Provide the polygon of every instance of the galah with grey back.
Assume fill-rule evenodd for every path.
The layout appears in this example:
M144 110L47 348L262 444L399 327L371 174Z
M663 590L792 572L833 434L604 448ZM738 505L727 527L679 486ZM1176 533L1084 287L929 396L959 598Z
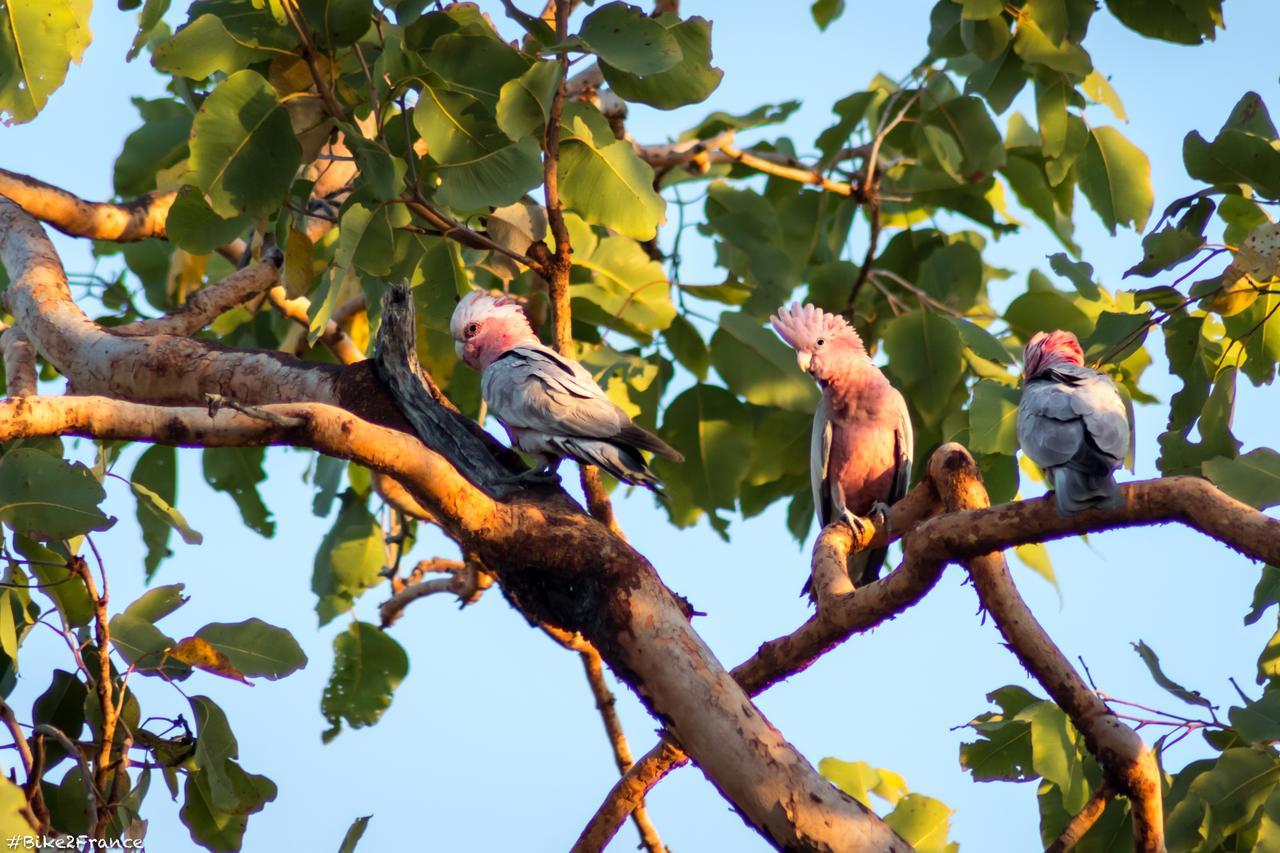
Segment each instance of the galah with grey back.
M1113 474L1133 451L1133 438L1125 402L1110 377L1083 365L1083 352L1075 335L1067 331L1037 332L1027 344L1024 361L1024 386L1017 419L1017 435L1023 451L1045 472L1048 487L1055 493L1058 513L1065 515L1093 507L1113 508L1124 504Z
M811 482L817 518L823 527L842 518L857 532L863 527L860 518L878 514L880 524L887 520L888 507L904 496L909 485L913 448L913 432L905 400L871 361L857 332L841 317L808 305L793 304L779 309L771 319L775 331L796 350L799 367L815 379L823 393L813 421L811 451ZM855 554L850 562L849 577L858 587L877 579L888 549L880 548Z
M649 451L680 462L682 455L656 436L634 424L625 411L608 399L590 373L578 362L557 353L539 342L518 302L476 290L466 295L457 305L450 321L458 357L481 374L481 391L490 411L506 429L513 447L535 459L539 467L520 478L530 482L557 480L555 471L564 456L601 468L622 482L658 489L661 483L649 468L641 451Z

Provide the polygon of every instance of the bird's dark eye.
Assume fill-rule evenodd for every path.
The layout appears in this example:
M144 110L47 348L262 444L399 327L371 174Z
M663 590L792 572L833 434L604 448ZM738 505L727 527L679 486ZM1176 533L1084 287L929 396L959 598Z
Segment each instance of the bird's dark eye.
M821 347L825 346L825 339L821 338L819 338L816 342L816 346Z
M479 331L479 325L473 322L468 325L465 330L465 337L468 338L474 337Z

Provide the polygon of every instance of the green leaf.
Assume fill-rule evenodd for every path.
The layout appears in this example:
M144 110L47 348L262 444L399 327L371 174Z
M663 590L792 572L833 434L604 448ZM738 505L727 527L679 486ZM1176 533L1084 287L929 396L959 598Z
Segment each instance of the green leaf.
M176 499L177 484L176 452L173 447L154 445L142 452L130 477L131 486L140 486L146 489L166 506L172 507ZM173 554L168 545L173 526L164 514L154 511L149 499L138 498L136 515L147 551L144 562L147 579L153 577L161 561Z
M1089 300L1099 300L1102 295L1098 285L1093 281L1094 269L1091 264L1080 261L1074 261L1061 252L1049 256L1050 265L1054 272L1069 279L1080 295Z
M314 34L319 45L331 49L349 45L355 42L371 28L373 11L373 0L298 0L297 4Z
M961 14L962 20L984 20L1000 14L1005 9L1001 0L950 0L962 6Z
M675 16L664 16L658 20L674 37L680 49L681 59L675 66L665 71L641 76L629 73L602 61L600 67L611 89L624 100L642 103L665 110L702 102L717 88L724 72L711 66L711 22L699 17L692 17L680 22Z
M94 531L106 530L115 523L115 518L106 516L98 508L105 498L105 492L90 470L81 463L69 463L36 449L18 448L0 457L0 520L17 533L39 538L68 539Z
M549 116L552 102L560 79L561 67L559 63L545 61L536 63L520 76L505 83L500 90L496 113L496 121L499 128L512 140L518 140L530 134L541 134Z
M345 834L339 849L338 853L354 853L358 845L366 830L372 815L356 818Z
M1016 298L1005 311L1005 319L1016 335L1026 342L1035 332L1062 329L1072 332L1081 340L1087 339L1093 330L1093 324L1087 316L1067 298L1058 292L1040 291L1030 291Z
M458 210L471 210L513 204L541 183L543 171L540 146L536 140L527 138L470 161L440 166L434 171L439 184L435 197L440 204Z
M798 367L794 351L756 319L745 314L726 312L720 315L718 328L710 342L711 361L731 391L753 404L808 413L815 410L820 395L814 383Z
M25 815L30 813L29 803L26 794L22 788L5 777L0 783L0 832L7 840L13 839L16 845L15 849L38 849L42 840L49 840L47 836L38 838Z
M40 591L53 601L63 619L72 627L87 625L94 615L94 604L83 582L68 567L66 557L38 542L24 536L14 536L15 549L25 558L31 561L30 566L32 572L41 585Z
M300 163L301 149L293 131L288 112L268 82L256 72L246 70L235 73L218 84L201 105L193 124L189 178L208 195L214 213L226 218L245 213L256 217L272 211L284 198Z
M810 7L811 14L815 22L821 31L825 31L831 24L842 15L845 9L844 0L815 0Z
M1141 640L1132 645L1147 666L1153 678L1158 685L1174 696L1189 704L1205 707L1212 707L1212 703L1197 691L1186 688L1173 681L1163 672L1157 654Z
M350 611L356 597L377 583L386 558L382 530L361 500L349 496L330 530L321 542L316 554L311 588L318 597L316 608L322 626L339 614Z
M135 97L132 101L145 123L126 138L120 154L115 161L113 183L116 194L127 197L141 195L156 189L156 172L173 167L188 156L188 141L194 116L192 110L184 103L171 99L147 100Z
M1272 753L1253 748L1234 748L1224 751L1211 768L1199 774L1189 786L1186 797L1172 808L1166 819L1166 831L1170 849L1217 849L1224 839L1250 821L1280 781L1280 763Z
M649 17L638 7L620 2L611 2L598 8L583 21L579 35L582 42L604 62L621 72L641 76L649 75L668 70L680 62L683 56L680 44L672 33L658 21Z
M259 534L269 538L274 535L275 527L270 511L263 503L255 487L267 478L263 468L265 453L264 448L205 448L202 455L203 471L206 482L216 490L226 493L234 500L245 524Z
M1266 610L1275 604L1280 603L1280 568L1268 565L1263 567L1262 571L1254 592L1250 610L1244 618L1244 624L1248 625L1256 623Z
M653 334L668 327L677 314L669 296L670 288L663 265L650 257L634 240L612 235L598 239L574 217L572 223L574 269L570 289L574 318L613 329L643 342L651 340Z
M74 741L79 738L85 724L85 701L89 689L76 675L60 669L54 669L49 686L33 703L31 714L33 725L46 724L53 725ZM67 755L56 741L46 739L46 765L51 767Z
M29 122L45 105L52 93L63 84L71 60L79 63L90 40L88 15L91 5L73 0L7 0L0 10L0 118L6 125Z
M1231 725L1243 740L1253 743L1264 743L1280 740L1280 691L1267 691L1258 702L1249 702L1243 707L1233 706L1228 710Z
M153 623L176 611L189 600L189 596L184 595L185 584L180 583L155 587L146 591L123 611L123 615Z
M165 653L176 645L175 640L162 632L149 620L121 612L108 621L111 643L126 662L135 666L138 672L149 674L162 674L167 678L178 680L186 678L191 672L190 667L181 662L169 659Z
M1028 707L1018 714L1018 718L1031 724L1032 762L1035 771L1062 790L1064 806L1073 813L1082 809L1089 796L1082 762L1077 758L1076 730L1062 710L1052 702L1042 702Z
M1117 225L1128 225L1139 231L1144 229L1153 205L1153 192L1150 179L1150 162L1146 155L1113 127L1097 127L1092 129L1078 166L1081 189L1111 234L1115 235Z
M675 314L671 323L663 333L663 337L676 360L693 374L700 382L705 381L710 363L710 353L706 343L692 323L681 314Z
M972 401L969 408L969 449L975 453L998 453L1012 456L1017 449L1016 418L1020 395L1018 389L985 378L974 384Z
M402 647L386 633L372 624L356 621L334 639L335 661L333 672L323 694L321 710L331 726L321 737L327 743L341 731L343 721L354 728L369 726L377 722L390 704L393 692L408 673L408 659Z
M911 406L928 421L936 421L943 413L953 391L964 373L963 344L955 327L940 315L921 309L893 319L885 328L883 339L891 371L902 383L902 389Z
M1242 370L1255 385L1269 384L1275 376L1276 364L1280 357L1280 295L1273 286L1269 292L1260 294L1248 308L1224 319L1227 335L1233 340L1227 351L1228 362L1239 357L1241 344L1246 357Z
M1030 16L1020 16L1013 43L1013 49L1022 60L1031 65L1041 65L1053 71L1071 75L1082 80L1094 69L1089 54L1076 42L1069 40L1056 41L1042 28L1043 20L1038 21Z
M1008 720L1000 722L979 723L976 727L984 737L975 742L962 744L960 748L960 765L969 771L975 781L989 781L998 780L1013 781L1033 778L1030 723L1018 720Z
M972 96L964 96L944 103L922 114L916 126L920 148L931 152L937 165L957 182L964 184L977 184L983 182L1005 163L1005 151L1002 137L982 100Z
M130 486L138 502L139 514L145 509L178 532L186 544L197 545L203 543L203 536L189 526L182 514L159 495L145 486L131 480Z
M238 744L231 730L225 714L219 706L207 697L197 695L189 698L196 725L196 748L194 758L197 767L205 773L212 807L230 813L239 809L241 794L234 782L228 767L238 756Z
M955 812L939 800L917 793L910 793L900 801L891 813L885 816L885 822L909 843L913 849L922 853L954 853L959 849L958 844L947 842L950 826L950 816Z
M1124 273L1125 277L1136 274L1147 278L1178 265L1195 254L1205 243L1204 230L1215 205L1208 198L1200 198L1191 204L1176 225L1170 225L1143 238L1143 259Z
M1216 485L1228 494L1258 509L1263 509L1280 504L1280 454L1269 448L1259 448L1236 458L1219 457L1203 462L1203 473Z
M173 75L199 80L217 73L232 74L273 54L235 37L228 29L222 18L213 14L203 14L178 29L171 38L155 46L152 55L152 63L156 69Z
M728 524L716 515L716 509L732 509L736 504L739 488L747 471L753 445L752 420L746 406L725 389L699 383L686 390L672 401L665 412L660 435L685 456L685 462L679 465L660 458L654 460L655 468L666 484L672 521L682 527L693 524L702 512L707 512L714 527L722 533Z
M179 815L195 841L210 851L240 851L249 815L261 811L264 805L277 797L277 787L265 776L246 773L235 761L227 761L226 766L226 784L235 804L227 810L219 806L220 799L214 798L212 778L205 769L188 772L184 788L184 803Z
M1223 27L1222 0L1106 0L1107 7L1124 25L1145 36L1181 44L1201 44L1205 39L1214 40L1217 28Z
M277 680L305 667L308 659L290 632L255 618L236 623L211 623L199 629L194 635L205 641L224 654L241 674L248 677L264 677L270 680Z
M575 115L564 128L560 164L560 189L563 202L590 223L604 225L620 234L640 240L651 240L656 234L658 225L665 221L665 201L653 189L653 171L636 153L630 142L609 137L607 141L597 138L582 118Z
M1071 198L1066 198L1066 203L1050 184L1044 162L1037 158L1033 158L1010 152L1007 157L1002 172L1019 203L1030 211L1050 228L1055 237L1073 254L1079 254L1079 248L1072 238L1074 227L1071 215ZM1067 188L1074 194L1074 185Z
M956 242L933 250L921 262L916 285L940 302L962 312L970 309L975 305L983 283L983 266L981 254L973 246L963 242Z
M194 186L184 186L178 193L166 219L166 234L170 242L195 255L208 254L236 239L245 231L250 223L249 216L221 217L211 209L202 192Z

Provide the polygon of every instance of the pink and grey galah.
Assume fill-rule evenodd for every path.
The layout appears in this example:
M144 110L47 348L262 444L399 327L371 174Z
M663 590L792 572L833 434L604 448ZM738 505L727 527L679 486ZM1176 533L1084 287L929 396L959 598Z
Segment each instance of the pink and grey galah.
M661 486L640 452L646 450L682 462L682 455L656 436L634 424L626 412L611 401L583 365L541 344L518 303L506 297L496 297L479 290L467 294L457 305L451 319L451 331L459 358L481 374L481 391L489 409L506 430L514 448L534 458L539 467L522 478L529 481L556 480L555 470L564 456L599 467L621 481L657 489Z
M1017 418L1017 435L1023 451L1045 472L1048 487L1054 492L1058 513L1065 515L1093 507L1115 507L1124 503L1113 476L1133 450L1133 437L1124 401L1110 377L1083 365L1083 353L1077 337L1068 331L1037 332L1026 345L1024 360L1024 385Z
M888 507L905 495L909 484L913 450L913 435L909 412L902 396L871 361L857 332L841 317L807 304L780 308L770 320L777 333L796 350L799 367L815 379L823 393L813 421L810 462L811 483L818 521L824 526L843 518L855 531L861 528L860 518L873 514L887 517ZM850 578L857 587L874 581L879 575L887 549L881 548L856 554L850 564Z

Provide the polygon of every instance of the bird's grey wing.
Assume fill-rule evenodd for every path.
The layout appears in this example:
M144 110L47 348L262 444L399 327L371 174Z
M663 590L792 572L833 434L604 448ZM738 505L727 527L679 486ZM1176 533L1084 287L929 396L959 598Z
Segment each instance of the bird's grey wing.
M892 504L904 497L909 487L913 460L914 444L913 429L908 408L904 399L900 393L896 394L899 413L899 421L895 433L895 451L896 465L895 476L887 503Z
M1023 451L1042 468L1063 465L1075 456L1084 440L1084 427L1082 419L1073 406L1070 391L1054 382L1036 379L1028 382L1024 388L1017 416L1017 435Z
M824 527L833 521L836 515L828 473L832 439L832 426L827 402L825 398L820 401L814 416L812 429L810 463L811 485L815 510L820 526Z
M1132 433L1124 401L1110 377L1090 370L1090 374L1073 388L1072 407L1083 420L1092 442L1101 453L1113 460L1116 467L1123 463L1132 446Z
M626 413L611 401L582 367L544 347L526 346L510 350L486 369L482 381L482 393L495 416L509 426L555 435L600 438L615 437L631 423Z

